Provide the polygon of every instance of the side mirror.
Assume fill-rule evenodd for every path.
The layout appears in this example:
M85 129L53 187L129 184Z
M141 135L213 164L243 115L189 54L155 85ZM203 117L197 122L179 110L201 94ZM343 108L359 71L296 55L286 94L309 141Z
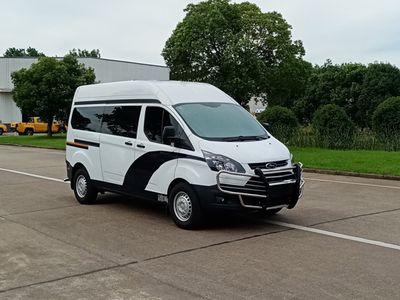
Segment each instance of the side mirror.
M162 135L163 143L165 143L169 144L169 143L173 142L176 137L175 135L176 135L175 127L173 126L165 126L163 130Z

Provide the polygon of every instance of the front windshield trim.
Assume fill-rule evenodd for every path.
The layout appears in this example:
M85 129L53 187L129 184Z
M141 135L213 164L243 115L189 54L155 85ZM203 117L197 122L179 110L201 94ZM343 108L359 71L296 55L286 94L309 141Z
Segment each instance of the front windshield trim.
M271 138L269 134L263 126L257 121L256 121L260 127L264 132L264 134L255 136L256 135L243 136L217 137L213 137L203 136L199 134L195 131L181 114L176 108L180 106L192 104L213 104L211 105L220 104L225 104L237 106L243 108L239 104L227 102L191 102L187 103L179 103L172 106L177 113L193 134L198 137L205 140L221 142L249 142L263 140Z

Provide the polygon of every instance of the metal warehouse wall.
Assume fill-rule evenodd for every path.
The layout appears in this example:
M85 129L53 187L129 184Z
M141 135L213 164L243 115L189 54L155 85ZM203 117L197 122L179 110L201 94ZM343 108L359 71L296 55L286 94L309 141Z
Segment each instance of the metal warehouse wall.
M88 58L80 58L79 61L84 64L88 67L92 67L95 71L96 75L96 81L105 82L109 82L131 80L169 80L169 68L165 67L145 64L127 62L104 59Z
M29 68L33 63L37 61L37 59L35 58L0 58L0 91L3 90L12 90L13 86L11 79L11 73L22 68Z
M105 59L89 58L78 58L79 62L83 63L85 66L93 68L95 71L97 82L109 82L131 80L169 80L169 75L170 71L168 67L154 65ZM14 88L11 80L11 73L22 68L29 68L33 63L37 62L37 58L8 58L0 57L0 118L5 124L14 121L21 121L22 117L20 110L16 106L12 99L11 90Z
M12 99L12 94L10 93L1 93L0 91L0 120L4 123L10 123L14 121L20 121L22 120L22 116L20 110Z

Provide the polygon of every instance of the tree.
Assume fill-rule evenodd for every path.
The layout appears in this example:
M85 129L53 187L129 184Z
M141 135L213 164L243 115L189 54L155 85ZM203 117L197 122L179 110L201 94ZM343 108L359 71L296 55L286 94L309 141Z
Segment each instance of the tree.
M18 49L14 47L7 49L3 56L6 57L41 57L45 56L45 55L34 48L30 47L29 46L26 50L23 48Z
M323 65L314 67L306 85L304 96L296 99L294 105L294 110L301 123L309 123L314 113L320 106L328 104L335 104L344 108L346 112L357 125L362 128L371 127L372 119L372 115L377 106L388 97L400 95L400 70L393 65L381 63L376 63L367 65L353 63L334 65L329 60Z
M384 63L376 63L372 64L369 64L364 78L360 95L356 103L357 114L355 118L362 127L371 127L373 114L378 105L390 97L400 96L400 69L393 65Z
M229 94L240 103L245 106L254 95L265 101L270 101L274 103L290 102L287 98L297 94L298 85L302 85L302 81L298 79L303 76L304 63L302 59L304 51L301 41L291 41L291 27L278 12L264 13L255 5L248 2L240 3L232 3L228 0L208 0L195 5L190 3L185 10L187 16L179 23L166 43L162 54L171 71L171 79L208 82L217 86ZM284 76L289 75L296 84L292 85L286 85ZM291 65L296 65L296 72L291 72ZM282 89L276 89L277 85L282 85Z
M71 50L70 49L69 54L76 57L86 57L99 58L101 57L99 49L94 49L90 51L85 49L81 50L82 49L75 49L75 48Z
M294 104L294 110L301 123L305 124L310 123L314 113L320 106L328 104L335 104L344 108L347 114L354 119L357 111L355 104L358 100L362 90L363 82L367 67L360 64L350 64L334 65L328 60L323 66L315 66L308 80L303 98L298 98Z
M48 135L51 136L51 125L54 117L65 118L66 113L70 108L72 98L77 87L81 85L94 83L95 79L95 74L93 69L89 68L85 68L83 64L79 64L76 57L67 54L62 61L54 58L44 57L40 58L38 62L33 64L28 70L24 68L12 73L11 77L14 84L13 97L17 105L24 112L33 115L39 116L48 123Z
M301 59L295 59L282 63L281 68L275 68L269 77L270 77L269 82L272 96L268 99L268 105L277 105L289 108L293 107L296 99L301 99L304 95L307 85L308 80L312 73L313 69L312 64Z

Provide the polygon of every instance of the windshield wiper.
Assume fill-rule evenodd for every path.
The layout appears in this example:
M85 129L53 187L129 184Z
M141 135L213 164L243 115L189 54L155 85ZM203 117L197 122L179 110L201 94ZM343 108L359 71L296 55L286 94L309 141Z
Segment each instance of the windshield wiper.
M262 140L267 139L270 137L268 136L237 136L235 137L230 137L222 138L222 140L227 141L241 141L258 140Z

